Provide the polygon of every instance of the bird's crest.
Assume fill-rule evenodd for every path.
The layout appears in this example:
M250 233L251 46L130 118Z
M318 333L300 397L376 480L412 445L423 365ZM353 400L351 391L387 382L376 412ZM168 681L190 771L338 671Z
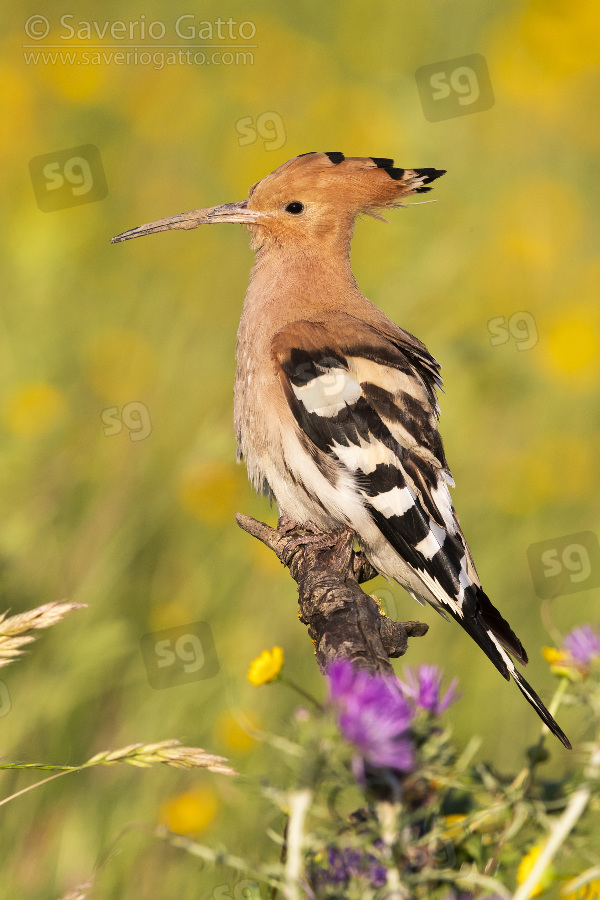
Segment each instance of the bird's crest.
M281 193L289 197L294 196L328 200L338 206L346 206L356 213L402 205L405 198L416 193L424 193L431 190L430 183L446 172L433 168L406 169L396 168L392 159L376 157L346 157L340 152L309 152L291 159L252 187L249 196L249 206L259 205L269 195Z

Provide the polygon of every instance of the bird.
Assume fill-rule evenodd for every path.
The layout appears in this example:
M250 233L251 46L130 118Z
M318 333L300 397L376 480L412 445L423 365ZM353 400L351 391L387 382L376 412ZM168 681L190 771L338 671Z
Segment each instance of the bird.
M529 658L520 640L484 591L449 494L454 484L438 427L440 366L420 340L397 325L360 292L350 266L350 245L357 216L368 215L379 219L386 210L406 206L406 198L431 191L431 184L447 172L433 168L398 168L389 157L347 157L341 152L308 152L290 159L251 187L247 199L183 213L133 228L111 239L114 243L171 229L193 229L202 224L239 223L247 226L256 255L238 329L234 391L234 420L239 459L244 459L252 486L276 501L281 518L324 531L350 528L374 570L403 586L411 596L460 624L507 680L512 679L549 729L570 750L571 743L513 661L526 665Z

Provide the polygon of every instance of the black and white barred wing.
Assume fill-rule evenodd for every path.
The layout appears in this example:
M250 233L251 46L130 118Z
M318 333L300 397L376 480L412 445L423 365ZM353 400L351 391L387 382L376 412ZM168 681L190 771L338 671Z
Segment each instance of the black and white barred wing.
M341 469L353 474L352 489L361 495L363 504L381 535L409 567L410 577L406 573L387 570L419 598L423 597L461 621L481 591L478 577L451 503L448 485L453 484L437 426L438 407L435 389L441 383L436 362L416 339L398 328L393 340L347 315L337 318L335 336L321 323L297 322L278 333L273 348L285 376L285 394L304 438L309 438L315 452L335 458ZM522 657L523 649L514 637L512 650ZM348 490L348 478L340 480L340 490Z
M404 585L416 598L424 598L459 622L479 645L506 679L512 675L527 698L556 734L557 727L540 700L516 670L507 650L524 664L528 657L519 639L482 590L473 561L452 506L448 486L453 484L437 426L439 411L435 388L441 385L438 365L418 339L390 324L386 333L346 315L336 317L335 331L324 323L296 322L276 334L272 354L303 443L318 464L322 456L338 465L340 491L357 491L383 545L391 547L399 564L395 571L379 567ZM375 543L357 529L359 539L373 558Z

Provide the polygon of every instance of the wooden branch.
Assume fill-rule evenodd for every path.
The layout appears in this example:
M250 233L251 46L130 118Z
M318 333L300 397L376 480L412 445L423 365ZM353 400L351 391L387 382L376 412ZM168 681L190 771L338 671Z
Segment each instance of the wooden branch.
M241 528L267 545L289 570L298 587L301 621L308 626L308 633L315 646L318 665L323 672L334 659L350 659L358 667L380 674L394 674L389 657L398 657L406 653L409 637L423 636L428 630L428 625L417 621L398 623L385 616L376 600L362 591L359 585L378 574L360 552L353 551L355 534L349 529L321 533L312 525L300 526L285 518L280 518L276 529L245 515L237 514L236 521Z

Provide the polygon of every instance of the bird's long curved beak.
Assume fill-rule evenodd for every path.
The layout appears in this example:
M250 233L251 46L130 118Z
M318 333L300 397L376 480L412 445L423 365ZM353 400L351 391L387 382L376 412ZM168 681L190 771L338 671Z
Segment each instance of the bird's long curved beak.
M193 229L203 224L226 223L238 223L250 225L261 224L261 221L268 217L266 214L247 209L247 200L204 209L197 209L136 227L111 238L111 243L121 242L126 240L167 230L182 229L186 230Z

